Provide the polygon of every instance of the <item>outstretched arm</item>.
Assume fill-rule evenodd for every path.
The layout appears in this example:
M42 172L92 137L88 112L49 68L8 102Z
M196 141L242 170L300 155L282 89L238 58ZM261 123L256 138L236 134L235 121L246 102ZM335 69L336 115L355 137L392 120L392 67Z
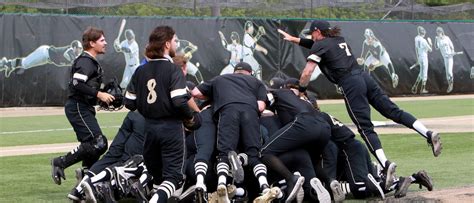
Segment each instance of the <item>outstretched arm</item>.
M300 87L302 87L302 89L306 89L307 85L308 86L311 76L314 71L318 66L317 63L311 60L308 60L304 69L302 73L299 81L300 83Z

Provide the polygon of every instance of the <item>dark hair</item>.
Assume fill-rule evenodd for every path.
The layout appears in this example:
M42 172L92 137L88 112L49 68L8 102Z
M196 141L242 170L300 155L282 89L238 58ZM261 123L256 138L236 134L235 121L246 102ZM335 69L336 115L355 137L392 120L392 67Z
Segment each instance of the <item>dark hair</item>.
M93 27L88 27L84 32L82 38L82 43L84 50L88 50L92 48L90 45L90 42L94 42L100 39L102 37L100 36L105 36L103 30Z
M160 58L164 56L164 50L166 42L168 42L172 40L175 34L175 31L169 26L157 26L152 32L149 37L149 42L145 50L145 55L150 59L155 59Z
M174 58L173 56L173 60L174 64L175 64L180 68L181 68L188 62L185 56L183 55L185 54L180 54L176 55Z
M327 30L321 31L321 34L325 37L335 37L340 36L341 29L337 26L335 26Z

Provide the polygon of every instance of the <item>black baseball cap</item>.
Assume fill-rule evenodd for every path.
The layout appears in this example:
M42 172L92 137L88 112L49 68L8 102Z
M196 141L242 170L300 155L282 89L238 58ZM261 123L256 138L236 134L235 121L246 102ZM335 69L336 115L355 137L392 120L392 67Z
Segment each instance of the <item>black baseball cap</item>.
M235 64L234 71L234 72L238 70L244 70L250 72L248 73L252 73L252 68L248 63L244 62L239 62L236 66Z
M284 85L285 81L281 78L277 77L272 78L269 82L270 88L273 89L281 89Z
M314 31L317 30L325 31L330 29L330 25L329 22L322 20L314 20L313 22L312 20L309 30L304 33L305 34L309 35L310 34Z
M299 80L296 78L290 78L286 79L285 83L285 87L288 88L293 88L298 89L299 87Z

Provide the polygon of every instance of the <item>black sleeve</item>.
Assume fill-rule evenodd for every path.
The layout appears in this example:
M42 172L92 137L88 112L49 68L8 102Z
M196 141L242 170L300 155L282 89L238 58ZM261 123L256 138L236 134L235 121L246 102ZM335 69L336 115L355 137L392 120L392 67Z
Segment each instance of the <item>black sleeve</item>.
M257 99L258 101L262 101L267 102L267 92L265 86L261 81L257 80L258 81L257 94Z
M73 89L83 94L88 95L93 97L97 97L98 90L95 89L87 85L86 83L90 78L97 70L97 66L91 59L83 57L84 58L79 58L74 67L73 66L72 81L72 85Z
M176 108L178 112L183 118L188 119L192 118L193 114L193 112L189 107L187 103L188 101L191 97L186 87L186 81L184 76L180 68L176 67L171 74L170 92L170 96L174 107Z
M209 98L213 97L212 96L212 86L213 80L211 80L200 84L196 87L203 95L208 97Z
M310 39L304 38L300 38L300 40L299 45L308 49L311 49L314 43L314 41Z
M318 43L314 43L311 49L308 58L307 56L307 61L311 61L315 62L319 64L321 61L321 59L322 55L326 53L328 49L328 48L324 42L320 42Z

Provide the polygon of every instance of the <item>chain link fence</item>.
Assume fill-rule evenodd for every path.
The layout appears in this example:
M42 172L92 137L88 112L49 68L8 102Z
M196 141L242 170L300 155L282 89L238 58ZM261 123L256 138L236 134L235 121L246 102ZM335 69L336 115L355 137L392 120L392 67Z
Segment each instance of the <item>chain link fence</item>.
M474 20L474 4L468 0L360 0L16 0L0 0L0 12L5 13L39 13L60 14L95 15L160 16L196 16L253 17L288 18L325 18L330 19L377 20Z

